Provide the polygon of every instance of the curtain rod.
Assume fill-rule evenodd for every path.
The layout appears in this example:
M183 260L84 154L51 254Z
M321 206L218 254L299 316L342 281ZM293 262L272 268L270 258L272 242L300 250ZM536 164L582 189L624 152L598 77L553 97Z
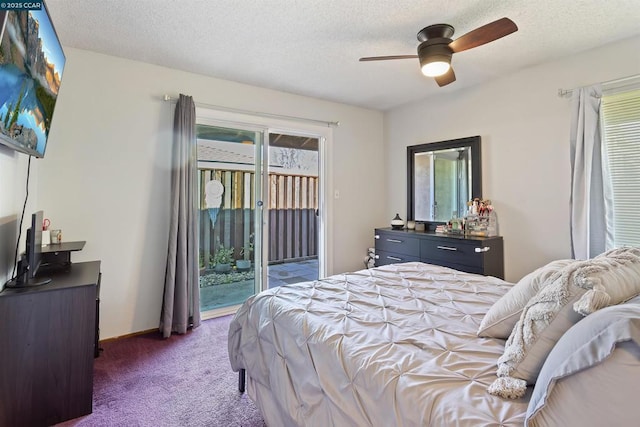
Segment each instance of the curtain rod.
M600 84L604 85L608 85L622 83L626 81L635 79L640 78L640 75L633 75L631 76L625 77L600 83ZM559 90L558 88L558 96L561 97L565 97L571 95L574 89L564 89L560 88Z
M340 121L326 121L314 119L276 114L252 111L203 103L195 102L195 105L199 107L213 109L220 111L243 114L258 116L267 118L291 120L310 123L320 124L329 127L333 126L336 127L340 125ZM167 94L165 94L162 101L176 103L176 99Z

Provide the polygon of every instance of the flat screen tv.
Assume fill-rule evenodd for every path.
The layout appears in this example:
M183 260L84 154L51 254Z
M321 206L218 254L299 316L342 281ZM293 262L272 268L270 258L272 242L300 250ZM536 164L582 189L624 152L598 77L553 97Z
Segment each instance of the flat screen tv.
M14 10L0 11L1 34L0 45L0 143L19 151L37 157L44 157L46 146L66 59L62 48L44 2L39 10Z

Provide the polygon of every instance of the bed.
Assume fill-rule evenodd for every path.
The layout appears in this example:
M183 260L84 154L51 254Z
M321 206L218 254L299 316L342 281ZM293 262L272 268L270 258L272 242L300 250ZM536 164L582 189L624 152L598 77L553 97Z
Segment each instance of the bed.
M505 350L505 339L478 337L478 328L490 308L515 285L506 281L419 262L409 262L384 266L271 289L253 296L242 305L230 324L228 345L232 370L247 374L247 393L257 403L268 426L520 426L524 424L533 388L528 386L522 398L509 399L489 394L487 389L496 379L496 363Z

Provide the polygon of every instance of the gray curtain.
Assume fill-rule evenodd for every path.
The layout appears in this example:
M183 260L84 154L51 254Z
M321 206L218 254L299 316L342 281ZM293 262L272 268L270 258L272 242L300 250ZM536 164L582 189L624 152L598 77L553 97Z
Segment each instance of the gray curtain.
M601 88L599 84L594 86L576 89L572 92L570 147L571 173L570 224L572 257L576 259L589 259L605 251L608 239L610 239L611 231L608 226L612 206L610 186L606 161L602 148L600 118Z
M171 214L169 228L169 238L163 302L159 329L166 339L173 332L184 334L190 326L194 328L200 325L197 233L196 174L195 105L192 98L181 94L175 108L173 153L171 184Z

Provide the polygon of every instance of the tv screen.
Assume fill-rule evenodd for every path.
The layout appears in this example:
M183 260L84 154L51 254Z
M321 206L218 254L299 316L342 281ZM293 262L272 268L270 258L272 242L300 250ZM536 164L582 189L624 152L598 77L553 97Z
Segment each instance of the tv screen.
M37 157L44 157L49 132L66 59L44 2L41 10L14 10L0 11L0 20L2 24L0 44L0 143L19 151Z

